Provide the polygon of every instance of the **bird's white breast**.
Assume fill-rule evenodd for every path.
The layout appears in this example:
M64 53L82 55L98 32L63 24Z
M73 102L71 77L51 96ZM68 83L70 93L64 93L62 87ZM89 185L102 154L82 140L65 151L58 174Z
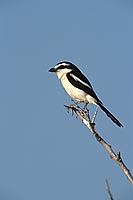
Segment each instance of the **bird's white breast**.
M60 79L63 86L67 93L74 99L80 102L87 102L86 94L87 95L84 91L83 91L77 88L71 84L66 76L66 74L65 74L63 75L62 75L61 79Z

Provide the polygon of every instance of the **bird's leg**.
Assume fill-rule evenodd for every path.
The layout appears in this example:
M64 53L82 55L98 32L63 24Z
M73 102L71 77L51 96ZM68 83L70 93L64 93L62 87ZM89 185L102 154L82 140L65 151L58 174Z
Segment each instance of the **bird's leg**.
M96 105L96 109L93 117L91 121L91 123L94 123L96 118L96 116L98 112L99 107L97 106Z
M77 106L77 108L81 108L77 105L81 102L76 101L78 102L76 102L72 99L70 100L74 102L74 104L70 105L70 107L74 107Z
M84 112L85 110L88 111L89 111L87 107L88 103L85 103L84 107L83 108Z
M91 121L89 113L89 109L87 107L88 103L85 103L84 108L83 106L83 111L85 114L90 123L91 123Z

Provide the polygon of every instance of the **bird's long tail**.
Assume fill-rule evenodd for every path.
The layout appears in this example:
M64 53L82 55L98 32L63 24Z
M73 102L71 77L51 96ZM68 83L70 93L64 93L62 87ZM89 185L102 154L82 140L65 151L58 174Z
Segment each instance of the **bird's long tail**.
M120 127L124 127L123 126L119 121L119 120L114 117L101 103L98 104L100 107L106 114L110 119Z

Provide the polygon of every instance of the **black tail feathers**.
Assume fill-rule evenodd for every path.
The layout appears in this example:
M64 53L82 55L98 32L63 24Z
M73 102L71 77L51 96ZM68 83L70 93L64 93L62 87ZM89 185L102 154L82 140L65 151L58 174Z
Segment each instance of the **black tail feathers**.
M98 104L100 107L106 114L110 119L120 127L124 127L123 126L119 121L119 120L114 117L101 103Z

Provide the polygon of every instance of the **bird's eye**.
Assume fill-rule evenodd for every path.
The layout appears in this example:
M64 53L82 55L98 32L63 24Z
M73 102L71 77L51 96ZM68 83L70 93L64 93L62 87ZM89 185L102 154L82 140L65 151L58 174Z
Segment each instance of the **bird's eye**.
M63 65L61 65L57 68L60 69L62 69L67 68Z

